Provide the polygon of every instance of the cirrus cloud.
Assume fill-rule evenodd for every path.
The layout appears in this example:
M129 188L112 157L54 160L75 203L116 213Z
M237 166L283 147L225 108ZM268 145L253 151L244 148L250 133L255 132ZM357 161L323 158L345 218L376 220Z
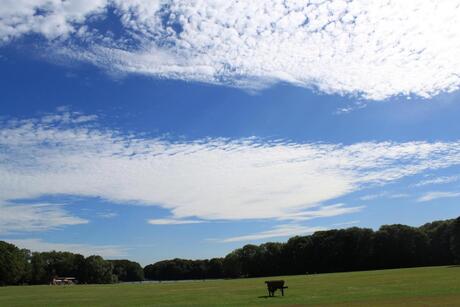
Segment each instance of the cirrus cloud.
M292 236L297 235L307 235L313 233L317 231L322 231L327 230L327 228L321 227L311 227L295 224L287 224L285 225L278 225L273 228L269 230L251 234L245 235L226 238L220 241L224 243L246 241L251 241L267 239L276 238L280 238Z
M85 224L90 221L72 215L62 208L62 205L56 204L48 204L44 203L40 204L16 204L8 203L4 204L0 203L0 234L5 234L21 232L34 232L43 231L60 228L64 226Z
M458 89L460 84L460 31L460 0L422 1L396 1L334 0L324 1L272 0L268 1L186 0L155 1L145 0L100 0L96 1L80 0L63 1L59 0L12 1L7 0L0 14L0 40L8 41L28 33L39 33L52 41L53 55L89 62L115 73L135 73L157 77L197 81L256 89L280 81L325 92L359 96L369 99L382 99L397 95L413 95L431 97L441 92L450 92ZM118 22L107 22L103 19L113 19Z
M69 112L65 115L55 114L49 122L50 114L40 118L4 121L0 123L0 203L38 198L49 195L74 195L86 197L99 197L117 203L161 207L170 211L172 216L161 222L200 220L274 219L281 220L305 220L351 213L361 210L363 206L327 205L329 201L370 186L381 185L423 172L460 164L460 142L364 142L349 145L260 140L255 138L237 139L203 139L191 141L177 141L160 138L145 138L128 135L98 126L97 122L73 120L82 116L98 117Z
M193 220L175 219L163 218L161 219L152 219L148 220L148 223L154 225L173 225L192 224L196 224L201 223L204 221L197 220Z
M456 198L460 197L460 192L456 192L436 191L431 191L433 192L428 192L421 196L416 200L419 202L427 202L438 199L447 198Z

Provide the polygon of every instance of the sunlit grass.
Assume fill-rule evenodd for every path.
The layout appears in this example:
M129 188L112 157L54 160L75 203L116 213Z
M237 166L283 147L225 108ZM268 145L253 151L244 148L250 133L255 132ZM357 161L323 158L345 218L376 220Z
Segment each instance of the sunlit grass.
M231 280L216 280L164 283L58 286L21 286L0 288L0 306L146 306L189 305L202 306L207 305L211 306L222 305L234 306L255 305L306 305L310 306L325 305L366 306L460 306L460 267L429 267L423 268L342 273L277 277L273 279L284 279L288 287L283 298L278 291L275 298L269 298L264 281L272 278L258 278Z

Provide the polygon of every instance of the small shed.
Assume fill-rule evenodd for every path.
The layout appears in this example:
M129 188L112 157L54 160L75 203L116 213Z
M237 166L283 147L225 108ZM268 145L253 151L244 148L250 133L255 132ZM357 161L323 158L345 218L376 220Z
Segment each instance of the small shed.
M60 277L56 276L52 279L51 284L54 285L72 285L77 283L77 279L74 277Z

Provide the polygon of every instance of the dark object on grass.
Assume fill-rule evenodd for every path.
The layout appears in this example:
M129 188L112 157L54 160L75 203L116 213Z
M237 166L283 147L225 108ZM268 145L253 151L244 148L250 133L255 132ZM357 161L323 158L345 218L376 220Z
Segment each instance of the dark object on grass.
M284 289L289 288L286 286L284 286L285 281L283 280L274 280L270 281L265 281L266 285L267 283L267 287L269 294L269 296L274 296L275 291L278 289L281 291L283 297L284 295Z

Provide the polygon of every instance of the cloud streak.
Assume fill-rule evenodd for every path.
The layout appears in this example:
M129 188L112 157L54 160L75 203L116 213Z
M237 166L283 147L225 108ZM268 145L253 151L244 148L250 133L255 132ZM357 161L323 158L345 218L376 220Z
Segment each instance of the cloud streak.
M406 198L410 196L410 194L404 193L392 193L386 191L382 192L365 195L360 197L359 199L363 201L369 201L381 198L395 199L402 198Z
M438 199L445 198L456 198L460 197L460 192L445 192L436 191L432 192L429 192L425 194L417 199L418 202L427 202Z
M413 95L431 97L441 92L450 92L459 89L460 80L460 29L460 0L423 1L396 1L375 2L361 0L299 1L272 0L268 1L180 0L161 1L141 0L123 1L119 0L27 1L7 1L0 14L0 40L6 42L26 34L35 33L43 35L58 56L89 62L113 73L134 73L157 77L197 81L255 89L267 86L275 82L285 82L299 86L318 89L323 92L360 96L369 99L382 99L397 95ZM109 24L120 24L119 28L111 28ZM106 22L109 17L117 22ZM107 23L103 28L99 23Z
M317 231L328 230L323 227L311 227L293 224L287 224L285 225L279 225L270 230L260 232L252 234L232 237L227 238L222 240L221 242L225 243L247 241L252 241L268 239L275 238L279 238L288 237L296 235L305 235L313 233Z
M148 220L148 223L154 225L173 225L192 224L196 224L204 222L199 220L194 220L176 219L152 219Z
M421 181L414 185L416 187L422 187L428 185L446 184L458 181L460 178L460 176L456 176L458 175L454 176L445 176L433 178Z
M0 201L0 234L7 234L21 232L33 232L50 230L60 228L64 226L85 224L90 221L72 215L62 208L62 205L50 204L20 204L2 203Z
M117 203L161 207L170 211L172 215L165 221L178 220L226 220L259 219L300 220L357 212L361 206L326 205L337 198L368 187L393 182L407 176L460 164L460 142L410 142L402 143L380 142L355 143L351 145L283 142L254 139L206 139L191 141L176 141L159 138L142 138L99 127L96 122L81 122L70 119L48 122L47 117L0 122L0 202L4 203L50 195L73 195L85 197L98 197ZM70 113L76 118L83 115Z
M333 205L326 205L320 206L314 210L308 210L302 211L289 215L284 216L279 218L281 220L287 220L304 221L313 219L317 218L321 218L337 216L347 214L355 213L361 211L365 206L346 207L345 204L335 204Z

